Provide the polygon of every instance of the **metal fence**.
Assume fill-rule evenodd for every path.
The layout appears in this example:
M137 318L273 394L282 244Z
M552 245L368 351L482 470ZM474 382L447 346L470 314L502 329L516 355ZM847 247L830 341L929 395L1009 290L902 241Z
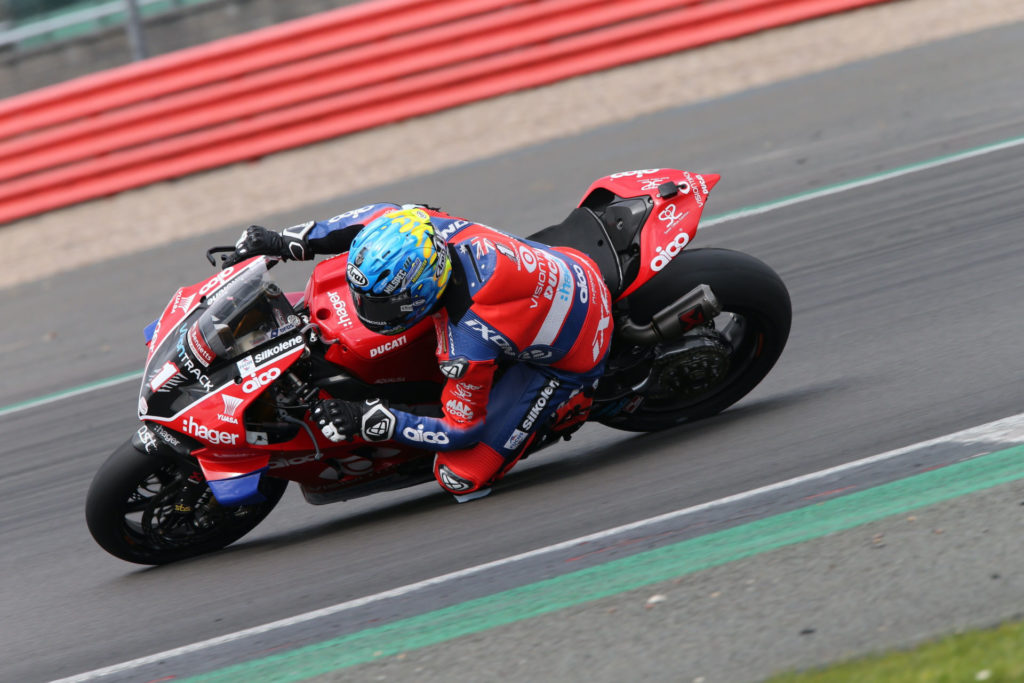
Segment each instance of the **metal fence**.
M63 4L63 11L54 11L43 14L24 14L20 11L16 12L16 6L10 0L4 5L0 5L0 47L25 44L34 45L98 31L113 26L124 26L129 20L133 9L137 9L141 15L145 16L178 9L188 6L205 3L212 0L111 0L89 3L77 2L69 5L58 1L38 2L34 5L60 10L57 6ZM8 12L6 23L2 11L5 5Z

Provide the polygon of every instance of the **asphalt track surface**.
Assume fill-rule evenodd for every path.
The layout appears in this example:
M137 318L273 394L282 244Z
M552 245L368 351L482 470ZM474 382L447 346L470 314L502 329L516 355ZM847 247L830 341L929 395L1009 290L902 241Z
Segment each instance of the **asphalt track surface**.
M575 440L525 461L488 499L460 507L430 485L333 506L310 507L294 489L261 527L225 552L163 568L142 569L109 557L94 545L81 518L86 487L97 466L133 431L136 383L126 382L0 417L5 474L0 485L0 592L3 596L0 681L43 681L77 674L405 585L656 515L711 501L1021 412L1022 399L1024 156L1018 146L706 228L691 246L723 246L750 252L775 267L791 289L795 318L789 346L771 376L745 400L714 420L653 435L631 435L589 425ZM339 212L371 199L429 201L450 211L524 234L563 218L592 179L612 171L669 166L723 174L704 215L712 216L1024 135L1024 24L941 42L707 103L673 110L280 216L262 217L275 226ZM628 647L609 647L595 621L573 612L486 632L430 649L415 666L396 659L351 671L353 679L484 680L492 679L617 680L627 669L648 680L755 680L782 666L812 663L1013 616L1024 600L1019 553L1019 489L1009 485L934 511L935 525L883 561L870 540L829 537L813 552L771 553L699 575L696 597L645 620L616 605ZM5 324L0 332L0 407L137 370L144 356L140 333L178 285L210 272L200 253L207 245L234 241L238 226L218 234L5 291ZM383 606L361 618L377 625L568 570L557 567L468 577L442 593ZM888 627L875 621L880 607L856 593L871 588L864 575L884 562L886 586L920 604L950 604ZM810 609L862 634L858 638L814 640L815 627L793 617ZM851 593L832 601L802 595L825 563ZM168 665L161 675L183 676L228 665L233 655L214 660L200 653ZM263 643L264 653L337 635L311 627ZM756 511L725 511L708 523L718 529L781 511L769 502ZM999 572L958 563L999 549ZM708 596L745 585L738 611ZM687 629L710 648L665 647ZM957 525L959 542L942 544L941 525ZM1005 590L963 590L964 581L1003 586ZM296 287L305 274L299 264L282 281ZM128 672L110 680L152 680L161 676ZM756 604L754 594L779 599Z

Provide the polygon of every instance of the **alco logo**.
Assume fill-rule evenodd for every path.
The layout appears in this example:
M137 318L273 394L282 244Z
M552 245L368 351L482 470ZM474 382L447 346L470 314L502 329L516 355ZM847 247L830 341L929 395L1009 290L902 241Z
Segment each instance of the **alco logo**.
M403 436L413 442L422 443L443 445L449 443L449 436L443 432L436 432L424 431L423 425L419 424L416 429L409 427L404 428L402 432Z
M216 275L210 278L199 290L199 295L204 296L224 285L226 282L230 281L235 272L235 268L232 266L221 271Z
M678 233L668 245L664 248L657 246L656 249L657 255L650 261L650 267L653 271L657 272L665 268L672 259L689 243L690 237L685 230Z
M243 391L248 394L253 393L268 385L281 375L281 369L272 367L264 371L249 378L243 385Z

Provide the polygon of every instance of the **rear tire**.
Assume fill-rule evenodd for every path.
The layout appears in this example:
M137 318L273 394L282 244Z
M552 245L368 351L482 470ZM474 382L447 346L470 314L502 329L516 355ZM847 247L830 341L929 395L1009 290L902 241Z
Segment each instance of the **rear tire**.
M115 557L138 564L159 565L218 550L239 539L260 523L279 501L287 485L287 481L263 476L259 489L266 498L265 502L235 507L222 507L216 502L197 465L169 455L142 453L129 440L112 453L96 474L88 492L85 513L89 531L98 544Z
M724 377L699 395L644 398L632 413L622 412L598 420L609 426L629 431L656 431L717 414L745 396L767 375L779 358L788 339L791 325L791 302L787 288L777 274L763 262L747 254L726 249L711 248L685 251L673 259L665 269L627 298L631 319L638 324L647 324L654 314L671 304L676 298L701 284L708 285L722 304L722 313L715 321L727 320L736 331L735 338L728 338L730 351L729 368Z

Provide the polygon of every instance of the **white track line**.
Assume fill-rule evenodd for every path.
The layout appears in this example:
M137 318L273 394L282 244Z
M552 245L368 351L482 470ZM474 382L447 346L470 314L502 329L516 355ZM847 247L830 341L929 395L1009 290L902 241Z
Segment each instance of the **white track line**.
M763 214L790 206L879 183L922 171L928 170L1024 145L1024 136L940 157L854 180L803 193L779 200L741 209L702 222L700 227L704 228L739 219Z
M982 425L865 458L712 501L656 516L461 570L265 624L59 680L52 683L79 683L153 664L265 633L305 623L425 589L480 574L525 560L542 556L697 513L824 478L867 465L895 458L904 454L946 443L976 444L987 443L1003 447L1010 443L1024 443L1024 412Z
M996 143L902 167L878 174L838 184L771 202L742 209L703 221L700 225L701 229L744 218L765 214L776 210L870 185L992 153L1024 145L1024 136ZM55 394L0 408L0 417L62 400L69 397L128 381L138 381L142 373L134 373L101 381Z

